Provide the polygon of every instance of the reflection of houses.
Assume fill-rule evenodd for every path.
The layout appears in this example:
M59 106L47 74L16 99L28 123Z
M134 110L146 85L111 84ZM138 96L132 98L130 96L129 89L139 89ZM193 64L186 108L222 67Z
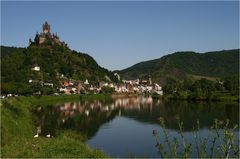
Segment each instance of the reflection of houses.
M67 128L73 130L81 131L81 133L88 136L89 137L93 136L97 131L101 125L111 120L118 114L118 110L111 110L111 106L109 104L108 107L103 108L99 106L101 106L106 104L105 102L95 101L91 102L87 101L80 101L82 102L66 103L64 105L60 105L58 111L60 115L60 117L58 121L60 127L63 128Z
M122 107L120 108L124 107L124 109L139 109L140 106L149 106L151 107L153 102L152 97L148 97L138 96L137 97L123 98L116 98L115 101L115 107Z
M93 101L69 102L59 106L55 115L51 113L47 112L40 116L40 120L45 120L44 124L49 125L51 120L46 120L46 116L51 117L49 119L58 119L58 126L62 129L68 129L80 131L89 137L93 136L99 129L99 127L113 119L117 116L123 116L134 119L138 121L143 122L159 124L159 117L163 117L165 121L166 128L171 129L178 130L179 125L178 124L179 119L184 122L184 127L183 131L187 131L192 130L192 125L196 125L196 120L199 120L201 124L201 128L206 129L206 127L210 127L214 118L225 117L229 115L230 119L235 124L238 120L238 115L235 113L238 112L238 104L233 107L225 104L219 106L219 105L208 103L204 106L203 103L196 103L176 101L160 101L160 103L156 103L149 97L137 96L139 97L121 98L117 98L112 102L97 101ZM222 113L222 110L227 110L229 114ZM210 121L206 120L206 115L211 119ZM194 104L194 112L191 110ZM56 128L53 124L51 124L51 127ZM215 107L219 109L209 109ZM43 125L43 132L45 127Z
M153 101L151 97L147 97L139 96L138 97L122 98L118 98L113 101L109 102L105 101L98 101L100 100L90 102L90 101L69 102L62 105L59 105L58 109L60 120L59 118L58 122L62 127L66 126L68 128L74 129L89 133L89 129L91 129L95 127L95 126L99 124L104 124L100 122L107 119L112 119L118 115L124 115L127 113L131 113L143 111L151 112L152 110Z

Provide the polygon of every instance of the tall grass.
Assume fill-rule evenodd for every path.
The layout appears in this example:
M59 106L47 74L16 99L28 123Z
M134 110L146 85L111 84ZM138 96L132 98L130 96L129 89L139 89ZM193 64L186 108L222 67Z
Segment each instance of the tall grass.
M156 143L155 147L156 147L158 151L161 158L188 158L192 157L199 158L239 158L239 134L237 137L234 132L238 129L238 125L231 127L229 125L229 120L222 121L215 119L211 127L211 135L206 137L201 136L200 129L200 124L198 120L196 124L193 128L193 132L194 141L188 143L184 135L183 130L184 124L178 120L178 125L179 127L178 132L180 139L175 138L171 138L171 134L167 132L164 119L160 117L160 124L162 128L164 141L160 143L160 139L158 133L159 132L154 131L153 136Z

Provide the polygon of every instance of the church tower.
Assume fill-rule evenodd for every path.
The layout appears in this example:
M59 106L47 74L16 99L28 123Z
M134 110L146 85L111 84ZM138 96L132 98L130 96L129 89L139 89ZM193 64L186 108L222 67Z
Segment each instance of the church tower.
M151 75L150 74L148 75L149 79L148 78L149 85L152 85Z
M47 21L42 25L43 33L47 34L50 33L50 26L47 22Z

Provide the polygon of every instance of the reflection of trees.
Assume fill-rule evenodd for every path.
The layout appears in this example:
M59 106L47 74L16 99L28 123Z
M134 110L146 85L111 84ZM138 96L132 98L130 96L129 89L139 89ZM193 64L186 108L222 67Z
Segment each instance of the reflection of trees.
M53 105L47 105L49 106L44 106L44 108L42 107L38 107L34 112L36 115L38 119L37 124L38 128L39 126L41 130L41 135L45 135L50 134L54 136L56 135L56 128L58 127L58 123L57 120L60 116L59 117L59 112L56 111L55 107L51 106Z
M98 131L99 127L105 123L106 123L113 119L118 113L118 109L114 109L111 104L113 103L104 101L106 102L95 101L90 103L90 102L85 101L83 102L70 102L59 105L57 107L52 105L50 106L41 107L41 109L35 111L36 114L38 118L38 124L36 125L41 126L42 132L45 135L50 133L50 134L55 136L56 134L56 129L70 129L80 131L87 136L90 137L94 136L97 131ZM88 114L86 114L86 111L88 111Z
M166 127L172 129L178 129L178 119L184 123L184 130L191 130L198 120L200 121L200 127L210 127L212 124L214 119L224 120L229 119L231 124L237 124L239 119L238 114L238 103L233 104L229 104L217 102L213 103L201 102L175 101L162 101L164 102L159 104L155 103L153 105L152 111L149 111L146 107L140 111L132 110L122 112L123 115L145 122L155 123L159 123L159 117L163 117L166 123Z
M60 125L60 128L78 130L76 131L80 131L90 138L95 135L96 131L97 132L101 125L108 122L114 118L117 114L118 112L119 111L115 109L115 110L107 112L102 112L92 111L89 116L87 116L84 114L77 113L74 117L70 118L68 118L65 122Z

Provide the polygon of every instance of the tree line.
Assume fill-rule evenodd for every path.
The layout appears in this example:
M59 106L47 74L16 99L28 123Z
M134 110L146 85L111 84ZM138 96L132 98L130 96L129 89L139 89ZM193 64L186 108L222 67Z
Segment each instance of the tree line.
M238 94L239 96L239 77L237 76L229 76L229 77L222 78L224 79L214 81L203 78L195 81L189 79L183 80L177 80L173 78L167 78L166 83L166 84L163 88L165 94L171 98L182 99L204 100L217 100L221 97L222 98L229 98L234 97L238 99L239 99Z

